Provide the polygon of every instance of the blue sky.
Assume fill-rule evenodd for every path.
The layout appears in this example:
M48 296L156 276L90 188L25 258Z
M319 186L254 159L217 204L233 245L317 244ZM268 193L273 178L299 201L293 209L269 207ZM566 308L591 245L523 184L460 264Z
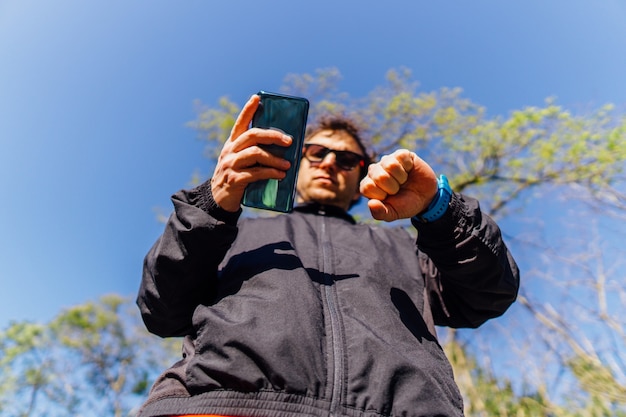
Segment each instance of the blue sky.
M195 118L194 99L212 105L224 94L240 104L259 89L277 90L288 73L313 73L317 68L337 67L344 77L340 87L356 97L383 83L388 68L409 67L425 92L445 87L461 87L466 97L486 107L491 116L532 105L542 105L547 97L556 96L560 105L576 110L611 103L626 108L626 0L426 1L244 1L158 1L0 0L0 330L11 320L47 321L64 308L113 292L133 296L139 284L143 256L163 229L155 217L154 208L170 209L169 195L188 184L194 170L206 173L209 163L202 155L203 145L185 124Z

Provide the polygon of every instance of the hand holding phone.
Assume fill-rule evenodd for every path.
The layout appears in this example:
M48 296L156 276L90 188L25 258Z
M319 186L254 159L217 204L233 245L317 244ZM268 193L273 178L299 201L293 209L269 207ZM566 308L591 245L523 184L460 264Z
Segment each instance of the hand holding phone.
M263 144L272 144L286 147L292 144L293 138L276 130L264 129L250 129L251 122L260 102L260 97L255 94L246 103L237 118L232 129L229 137L224 143L211 179L210 185L214 200L219 207L229 212L236 212L240 210L243 197L246 187L252 182L270 178L279 179L284 178L290 166L288 161L272 154L263 148Z
M261 91L258 94L260 98L260 103L253 117L251 127L278 130L294 138L291 145L287 147L272 145L257 145L265 148L271 153L289 161L291 165L287 172L283 180L272 179L261 180L248 184L245 190L242 203L246 206L282 212L288 212L292 211L296 195L296 189L297 177L302 150L308 114L309 104L308 99Z

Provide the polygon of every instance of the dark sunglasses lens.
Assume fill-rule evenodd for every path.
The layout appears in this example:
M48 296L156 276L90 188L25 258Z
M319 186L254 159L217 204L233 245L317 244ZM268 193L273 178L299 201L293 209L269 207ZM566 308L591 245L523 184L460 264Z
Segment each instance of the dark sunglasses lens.
M316 161L320 161L324 159L324 158L330 151L329 149L319 145L307 145L305 155L310 159L312 159Z
M310 162L320 162L325 158L328 153L334 153L336 158L336 162L339 167L344 170L351 170L360 164L363 160L363 158L357 154L347 151L338 151L332 150L321 145L311 144L305 145L304 155Z
M337 163L341 168L346 170L350 170L356 167L361 162L361 157L353 153L347 152L337 151L339 152L335 152L336 156Z

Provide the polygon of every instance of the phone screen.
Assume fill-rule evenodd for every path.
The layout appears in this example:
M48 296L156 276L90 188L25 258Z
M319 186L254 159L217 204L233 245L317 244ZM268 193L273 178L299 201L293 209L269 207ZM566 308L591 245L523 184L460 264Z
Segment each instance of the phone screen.
M295 201L297 177L302 151L309 106L308 99L261 91L257 94L261 97L259 106L254 115L251 126L260 128L277 129L291 136L294 142L288 147L284 147L273 145L266 146L272 153L290 161L291 165L284 179L278 180L272 179L259 181L249 184L246 188L242 202L245 206L282 212L291 212Z

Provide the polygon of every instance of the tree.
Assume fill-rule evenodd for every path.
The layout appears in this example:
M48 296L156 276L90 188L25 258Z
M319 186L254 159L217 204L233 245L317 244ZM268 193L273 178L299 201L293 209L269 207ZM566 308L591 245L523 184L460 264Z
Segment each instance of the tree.
M523 287L515 318L510 314L502 320L514 323L518 332L513 335L510 327L489 325L477 332L445 332L450 347L457 345L483 359L472 366L470 385L460 384L466 398L475 399L493 392L493 387L471 396L472 386L491 386L476 382L502 374L486 372L505 349L522 357L510 358L517 363L530 358L547 358L540 368L560 377L551 386L522 369L515 371L518 391L530 385L538 404L548 404L543 415L614 415L625 410L623 356L615 352L626 352L624 333L624 281L619 275L623 268L613 269L611 312L606 307L608 277L596 270L571 268L581 257L574 251L564 252L555 232L532 217L533 223L527 222L534 205L550 206L552 211L561 211L553 220L568 219L568 224L560 224L559 233L569 231L566 238L571 240L572 228L581 218L590 220L599 213L606 219L601 239L605 244L625 229L614 221L626 217L625 169L626 165L626 117L609 104L576 115L549 98L543 107L528 107L504 116L488 116L486 109L463 97L461 90L444 88L433 92L421 92L407 69L389 70L385 84L360 99L338 90L340 75L336 69L323 69L312 75L287 75L282 92L308 97L312 101L311 118L330 111L349 114L363 126L375 157L402 147L415 151L438 171L446 173L454 189L477 197L486 213L498 219L504 230L520 230L516 235L507 234L507 241L524 256L519 258L523 276L533 286ZM198 103L198 118L191 124L206 142L207 155L213 162L241 107L223 96L215 109ZM573 326L581 317L569 308L580 303L576 297L586 291L599 297L598 308L585 314L585 326ZM506 340L510 343L499 355L480 341ZM580 414L566 414L554 402L580 409ZM612 346L591 343L605 337L612 341ZM565 273L536 273L548 270L555 271L570 265ZM576 235L589 241L589 229ZM571 219L565 211L573 207L578 208ZM563 390L563 380L575 388ZM589 273L586 281L581 276L581 271ZM622 304L616 304L617 293L621 296Z
M156 338L148 334L138 322L136 307L130 305L129 300L115 295L108 295L95 302L89 302L62 311L48 324L21 322L12 323L0 336L0 367L3 376L0 388L0 415L5 416L103 415L120 416L128 415L147 392L156 375L175 358L173 344L179 350L180 342L170 341L155 343Z
M390 70L385 84L364 97L354 98L338 89L340 73L330 68L311 75L287 75L283 92L308 97L312 103L311 118L330 111L351 114L364 128L376 157L401 147L416 151L439 172L446 172L454 189L478 197L485 212L497 218L522 270L523 287L517 304L501 319L489 322L479 330L461 331L437 329L465 399L467 416L536 416L573 417L626 416L626 285L623 250L613 242L624 242L626 205L624 168L626 164L626 118L609 104L582 114L572 114L549 98L543 107L528 107L505 116L489 116L484 108L463 97L460 88L422 93L408 70ZM13 322L0 336L0 416L71 415L123 415L131 413L158 373L178 357L180 341L162 341L147 333L135 313L127 312L128 301L118 296L106 296L96 302L89 302L63 311L48 324ZM214 163L241 107L223 96L214 108L197 103L199 116L191 124L206 142L206 155ZM364 205L356 205L356 214L368 219ZM548 212L551 219L541 219Z
M550 185L566 185L582 188L594 199L619 210L626 210L626 195L623 190L626 155L626 117L615 114L613 106L606 105L589 114L576 117L549 98L543 108L529 107L512 113L508 119L487 116L484 108L461 96L461 90L444 88L436 92L417 92L418 84L411 80L411 72L406 69L388 71L386 85L375 89L366 97L353 99L346 93L336 92L340 75L336 69L319 70L317 75L287 75L283 92L308 97L312 102L310 119L329 112L348 113L363 126L369 138L374 157L402 148L416 151L442 172L446 172L458 192L469 191L479 196L488 214L496 216L508 205L520 202L525 191ZM230 131L241 107L223 96L215 109L197 103L198 119L188 124L199 131L202 139L207 140L206 155L214 161Z
M626 298L624 259L618 257L622 248L609 247L606 237L598 233L597 221L593 221L590 230L577 230L578 239L570 239L561 245L560 251L546 247L546 254L560 262L553 262L545 269L536 271L535 275L541 278L544 285L556 294L565 294L558 298L535 293L521 296L520 302L541 325L535 335L548 347L552 363L556 363L573 375L572 380L559 383L572 407L586 407L596 412L587 415L626 415L626 322L624 318L624 302ZM559 381L546 375L544 381ZM571 277L565 280L557 278L563 276Z

